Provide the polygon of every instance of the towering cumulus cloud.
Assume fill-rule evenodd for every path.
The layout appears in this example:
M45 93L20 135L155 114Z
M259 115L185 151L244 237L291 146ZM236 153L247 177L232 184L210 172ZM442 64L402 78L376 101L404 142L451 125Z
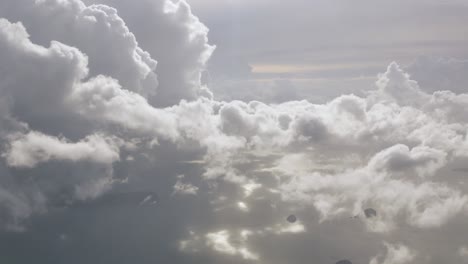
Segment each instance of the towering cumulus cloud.
M158 66L156 70L159 80L158 94L149 100L159 106L169 106L177 103L182 99L193 100L201 95L210 96L210 92L201 85L200 79L206 63L214 50L214 46L208 44L207 34L209 30L191 13L190 6L184 1L163 1L141 0L132 1L118 0L87 0L84 2L95 4L105 4L117 8L121 17L123 18L143 49L147 50L158 62Z
M394 61L376 77L375 87L364 96L342 95L321 105L299 100L270 105L259 101L216 101L199 79L215 46L208 43L208 29L193 15L186 1L114 0L2 0L0 6L0 165L0 255L25 263L32 262L23 256L76 263L175 263L300 263L311 260L315 263L333 263L348 258L354 263L387 264L461 263L467 259L468 186L465 179L468 159L468 94L423 87ZM422 60L408 69L421 75L425 66ZM28 252L38 240L45 250ZM94 246L86 254L76 253L90 244Z

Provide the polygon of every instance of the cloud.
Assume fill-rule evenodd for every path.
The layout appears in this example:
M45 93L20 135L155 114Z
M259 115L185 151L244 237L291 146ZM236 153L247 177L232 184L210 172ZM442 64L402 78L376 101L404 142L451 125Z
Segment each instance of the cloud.
M408 105L421 104L423 100L428 100L427 95L422 92L419 87L416 81L410 79L409 74L405 73L396 62L392 62L388 67L386 72L379 77L377 84L380 90L380 94L390 98L398 103L403 106Z
M91 76L102 74L113 77L130 90L146 95L154 93L158 85L155 71L157 63L148 53L139 47L135 37L115 9L104 5L94 5L86 6L79 0L67 1L48 0L31 3L27 1L3 1L0 15L12 21L20 21L27 27L32 39L43 45L47 45L51 41L57 41L77 48L88 56L89 62L89 69ZM44 30L41 25L53 25Z
M76 143L71 143L63 139L52 137L36 132L30 132L25 135L15 135L10 140L8 150L3 154L8 165L12 167L20 167L31 168L40 163L46 162L50 160L67 160L75 162L78 161L88 161L105 164L111 164L119 159L119 147L109 138L105 138L99 135L92 135Z
M206 246L210 248L219 253L233 256L238 255L245 260L255 261L259 259L259 256L248 249L245 244L251 232L247 230L243 230L236 236L235 240L239 242L233 243L232 233L227 230L216 231L218 232L207 233L204 237L204 242ZM197 244L201 244L200 237L195 236L192 240L183 241L181 244L181 248L184 250L194 249L189 247L202 246Z
M41 194L37 192L28 193L16 188L7 185L12 179L3 163L0 167L2 174L2 185L0 188L0 199L2 203L1 210L2 208L2 214L0 218L0 224L2 225L2 229L9 231L24 231L25 229L23 222L34 214L43 211L45 208L44 203L45 197Z
M281 1L272 0L251 2L242 0L228 1L188 0L194 11L210 29L210 40L219 46L209 64L215 98L226 100L260 100L264 102L277 102L268 93L275 93L275 80L286 79L293 83L298 89L299 98L322 103L342 94L354 93L359 94L368 90L376 72L393 60L404 64L409 63L421 55L454 57L462 60L467 58L465 30L457 25L467 23L467 18L463 15L467 10L467 4L457 0L437 1L415 1L410 3L398 0L381 2L380 6L369 0L351 4L339 1L315 1L291 0L287 6ZM454 88L461 92L466 91L466 87L450 81L451 77L463 78L463 68L456 69L457 75L447 71L430 70L426 67L430 72L424 79L434 79L434 84L449 80ZM268 65L271 71L280 68L271 66L281 66L278 73L257 73L247 76L249 65ZM278 90L290 91L292 95L296 89L285 86ZM421 86L426 90L434 85L421 82ZM285 67L300 71L284 73ZM420 81L410 70L413 80ZM374 35L380 36L377 40Z
M416 147L410 150L407 145L396 145L379 153L370 160L368 165L377 171L386 171L390 173L394 172L403 171L414 170L416 174L420 176L429 175L433 175L436 170L442 168L446 163L445 159L447 155L445 152L425 147Z
M158 92L155 96L150 98L150 102L154 103L159 106L169 106L178 103L181 99L193 100L202 95L209 96L200 81L202 73L209 58L214 50L214 46L208 44L208 30L191 11L190 7L186 1L171 1L167 0L161 1L141 0L129 2L124 0L119 1L99 0L88 0L87 3L101 3L117 8L120 15L138 40L139 45L146 50L158 63L156 71L159 81Z
M403 245L399 245L385 244L386 248L387 248L387 252L384 257L380 257L380 259L384 259L382 261L378 261L379 257L376 257L371 260L370 264L379 264L377 263L386 264L399 264L412 263L417 255L412 250L407 247Z
M163 106L168 106L178 103L181 99L194 100L201 94L209 95L199 82L206 63L215 47L209 45L207 37L208 29L191 13L189 5L183 1L175 3L171 1L150 1L142 0L137 3L128 3L124 1L86 1L88 5L79 0L68 1L49 0L39 1L32 4L27 1L8 1L2 3L0 15L12 21L21 21L28 29L32 39L43 45L47 45L52 40L76 47L88 56L90 75L94 76L102 74L116 79L127 89L137 92L150 99L151 102ZM44 31L40 25L60 25L49 27Z
M32 3L7 1L0 5L0 36L0 226L7 230L25 231L24 239L38 230L47 230L68 235L63 229L82 233L82 244L92 241L104 251L72 259L82 261L94 254L108 254L110 237L117 248L115 258L124 263L126 254L166 263L189 263L188 253L198 263L299 263L315 254L318 262L347 258L375 264L425 263L418 258L424 254L449 256L447 247L459 248L465 245L456 238L447 238L467 218L468 198L463 176L453 170L468 159L467 117L468 95L445 91L429 92L396 63L391 63L377 78L374 89L363 95L342 95L321 104L283 98L274 104L258 101L222 101L213 99L199 79L214 48L207 43L207 28L193 15L186 1L77 1L44 0ZM150 194L120 206L92 207L107 192ZM449 240L446 247L424 236L436 234ZM395 241L385 245L387 253L378 255L378 247L384 241ZM365 208L375 208L376 217L365 218ZM288 223L286 216L297 215L298 222ZM151 203L157 197L156 206L139 206ZM53 228L54 220L63 224ZM148 256L160 255L156 260Z
M199 188L189 183L185 183L182 181L184 178L184 176L182 174L177 181L173 188L174 190L174 194L189 195L196 195L199 189Z
M152 107L145 98L133 92L124 89L114 80L103 76L99 76L89 81L76 86L76 89L71 93L67 99L69 103L75 106L77 113L92 121L103 122L117 125L124 128L127 128L141 134L149 134L153 136L159 135L164 138L169 139L174 139L178 137L178 133L175 122L175 117L168 111L164 111L160 109Z

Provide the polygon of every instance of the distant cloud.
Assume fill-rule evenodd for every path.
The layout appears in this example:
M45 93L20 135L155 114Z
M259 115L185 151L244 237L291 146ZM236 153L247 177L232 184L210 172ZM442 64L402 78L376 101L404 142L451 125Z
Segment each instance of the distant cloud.
M451 58L439 57L420 57L412 63L407 66L406 70L411 74L411 78L417 81L423 89L429 92L433 92L447 90L457 93L466 93L468 90L468 77L466 73L468 69L468 60L463 60Z

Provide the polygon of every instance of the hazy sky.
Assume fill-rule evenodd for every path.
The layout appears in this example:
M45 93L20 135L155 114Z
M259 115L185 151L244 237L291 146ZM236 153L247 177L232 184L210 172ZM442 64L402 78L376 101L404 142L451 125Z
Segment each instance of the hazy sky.
M0 0L0 263L17 264L83 263L266 264L419 264L468 263L468 30L468 2L461 0L446 1L296 0L186 0Z
M228 99L256 99L248 87L244 93L223 90L238 90L235 86L250 87L254 86L262 92L266 80L272 81L280 79L291 80L290 84L300 91L298 97L307 97L312 100L328 100L342 93L355 92L374 82L376 73L382 71L382 66L394 61L404 65L410 64L422 56L441 57L468 58L467 48L468 44L468 23L468 6L466 1L429 1L425 0L407 1L402 0L382 1L361 0L357 1L335 0L293 0L289 1L269 0L256 1L238 0L188 0L194 11L210 29L210 41L218 46L209 64L211 75L216 82L213 88ZM237 79L235 84L226 83L226 79ZM283 101L292 98L272 98ZM252 85L252 80L258 81Z

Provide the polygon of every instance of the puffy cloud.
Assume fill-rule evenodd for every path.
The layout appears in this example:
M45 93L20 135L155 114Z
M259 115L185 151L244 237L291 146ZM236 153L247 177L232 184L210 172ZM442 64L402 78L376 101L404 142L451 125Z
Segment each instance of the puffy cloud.
M41 121L52 116L55 112L66 111L66 107L62 105L63 99L72 89L75 81L85 77L88 72L86 67L87 57L75 48L70 47L57 42L52 42L49 48L45 48L34 44L30 42L28 33L21 23L11 23L4 19L0 19L0 29L1 39L0 44L2 48L0 54L3 63L8 64L10 67L2 67L1 74L3 76L1 86L3 95L10 98L10 104L15 114L21 117L24 121L28 121L37 118ZM43 65L48 65L48 67L43 67Z
M433 175L436 170L442 168L446 163L446 159L447 153L439 150L420 146L414 148L410 150L406 145L396 145L377 154L369 162L369 166L373 168L374 170L379 171L395 172L413 170L418 176Z
M95 76L101 74L115 78L127 89L141 94L160 106L169 106L177 103L182 99L194 100L200 95L211 96L202 85L200 79L206 63L214 49L208 42L207 36L208 30L191 12L189 5L185 1L173 2L168 0L162 1L152 1L142 0L137 3L122 1L86 1L88 5L79 0L67 1L49 0L32 2L25 1L2 1L0 16L13 21L21 21L28 29L32 39L45 46L53 40L76 47L88 56L90 75ZM42 25L55 25L43 30Z
M101 3L117 8L120 15L138 40L138 44L144 49L148 51L152 58L158 61L157 71L159 82L158 93L150 101L160 106L168 106L178 103L181 99L192 100L201 95L210 96L202 86L201 81L201 75L209 58L214 50L214 46L208 44L208 30L191 11L190 7L185 0L177 1L164 0L164 1L141 0L129 2L124 0L119 1L99 0L87 0L86 3Z
M2 1L0 15L12 21L20 21L27 27L32 39L43 45L47 45L50 41L57 41L77 48L88 56L91 76L102 74L115 78L128 89L147 95L154 93L157 87L157 79L155 69L157 64L150 54L139 47L135 37L129 30L124 21L119 16L116 9L103 5L93 5L87 6L78 0L67 1L49 0L31 2L27 0L23 1ZM49 25L45 31L43 25Z
M12 107L20 118L34 125L39 122L38 127L43 129L40 123L52 122L51 117L70 118L79 119L78 115L82 115L81 119L98 120L131 128L141 133L159 134L170 139L176 137L170 114L152 107L145 98L136 93L122 89L119 83L112 78L101 76L82 82L89 72L87 67L88 57L77 49L54 41L48 49L34 44L30 42L25 28L20 24L14 24L2 19L2 31L5 48L2 49L3 61L12 65L3 71L1 75L8 76L2 83L2 90L13 98ZM39 66L43 64L51 66L46 68ZM163 122L157 125L153 122ZM21 60L24 64L18 64ZM60 76L58 79L53 76ZM32 66L37 68L27 68Z
M103 76L99 76L77 86L67 99L68 102L76 107L76 111L87 119L100 122L104 122L117 125L124 128L127 128L140 134L148 134L152 136L160 136L164 138L173 140L178 137L178 132L176 129L175 116L168 112L151 106L145 98L133 92L124 89L114 80Z
M379 76L379 80L377 82L377 86L381 95L395 101L401 105L417 105L415 106L421 105L424 101L428 99L428 95L424 93L420 90L419 86L416 81L410 79L409 74L405 73L396 62L392 62L388 67L386 72Z
M52 137L36 132L30 132L25 135L13 135L9 143L9 147L3 155L8 165L12 167L20 167L31 168L40 163L46 162L50 160L77 161L88 161L105 164L111 164L119 159L119 146L110 138L106 138L100 135L92 135L76 143L70 143L65 139Z
M20 167L32 169L32 174L42 174L48 172L33 169L37 164L54 161L70 161L78 164L72 165L76 170L70 176L59 179L52 177L39 178L37 183L31 187L22 181L14 179L19 172L6 169L5 178L12 182L6 186L14 190L15 195L5 195L6 207L11 217L7 217L6 223L21 228L21 221L35 212L43 212L49 199L68 189L72 190L69 196L84 199L96 197L112 185L112 163L119 160L120 140L113 136L106 136L96 133L85 136L73 144L67 139L69 135L73 138L77 135L69 132L68 125L74 130L78 127L80 134L90 129L79 129L80 119L76 114L76 110L67 105L66 99L80 81L88 74L87 57L77 49L58 42L52 42L49 48L33 44L29 39L29 35L21 23L11 23L4 19L0 19L1 50L0 56L7 67L1 67L0 73L3 77L0 86L2 98L6 102L1 111L2 127L0 131L3 157L8 167ZM55 132L58 136L44 134L40 131ZM77 123L63 121L68 118L76 119ZM87 162L94 163L93 165L83 165ZM57 172L64 169L57 166ZM66 135L60 135L62 131Z
M390 150L385 150L379 153L370 161L368 166L354 171L349 170L336 174L323 174L316 172L303 172L297 176L289 175L292 181L282 186L286 200L301 201L313 204L321 214L323 220L338 217L344 214L353 215L358 214L362 215L363 210L370 205L378 210L378 218L371 221L363 220L370 229L376 231L387 231L393 229L400 215L404 215L408 224L423 228L437 227L443 224L456 215L462 213L468 201L466 196L445 185L427 182L418 183L411 180L412 175L406 175L403 179L388 175L387 171L381 172L374 170L375 160L384 155Z

